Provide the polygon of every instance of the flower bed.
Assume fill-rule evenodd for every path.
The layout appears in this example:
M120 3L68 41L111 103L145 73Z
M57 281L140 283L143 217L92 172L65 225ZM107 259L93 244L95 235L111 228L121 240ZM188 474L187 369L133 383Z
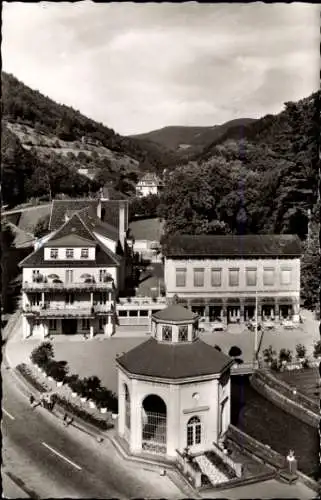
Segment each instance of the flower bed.
M26 381L32 385L35 389L41 393L44 393L49 391L50 389L47 384L44 383L39 381L32 373L32 372L25 363L23 363L16 366L17 371L24 377Z

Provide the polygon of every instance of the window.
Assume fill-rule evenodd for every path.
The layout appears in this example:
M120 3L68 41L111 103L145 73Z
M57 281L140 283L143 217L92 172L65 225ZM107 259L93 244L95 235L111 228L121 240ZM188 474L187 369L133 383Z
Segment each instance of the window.
M246 271L246 285L249 286L256 286L257 282L257 269L255 268L247 268Z
M89 256L89 249L87 248L82 248L81 251L81 258L87 259Z
M32 273L32 281L35 282L39 281L40 277L40 271L38 270L33 270Z
M58 257L58 249L56 248L51 248L50 251L50 258L53 259L57 259Z
M184 326L179 326L179 333L178 337L179 341L187 341L188 339L188 326L186 325L182 325Z
M186 268L177 268L176 271L176 287L185 287L186 285Z
M66 283L72 283L73 281L73 270L66 270L65 276L66 278Z
M119 310L118 312L118 316L121 317L127 317L127 311L125 310Z
M274 285L274 268L264 268L263 277L263 284L266 285Z
M196 444L200 444L201 442L201 422L199 418L200 417L195 416L190 419L187 424L187 446L192 446Z
M128 387L125 383L124 385L125 393L125 424L128 430L131 426L131 421L130 416L131 418L130 405L130 396L129 392Z
M232 268L234 269L229 269L229 286L238 286L239 284L239 269L237 268Z
M194 286L197 287L203 287L204 285L204 268L194 268Z
M107 270L103 269L102 268L99 272L99 280L100 282L104 282L105 278L107 274Z
M69 248L67 248L66 251L66 258L68 259L72 259L74 256L74 250Z
M57 329L57 320L55 319L50 319L49 322L49 330L52 331L56 331Z
M281 271L281 280L280 280L282 285L290 285L292 280L292 272L291 268L282 268Z
M84 318L83 320L82 318L82 330L89 330L90 327L90 323L88 318Z
M74 302L74 294L67 294L66 297L66 304L73 304Z
M138 315L138 311L136 310L129 310L129 316L132 317L137 317Z
M167 325L162 327L162 340L165 341L171 341L172 339L172 327Z
M213 268L211 271L211 285L212 287L221 286L221 278L222 270L219 268Z
M148 317L148 310L140 310L140 316L143 317Z
M98 299L100 305L106 304L108 300L108 294L106 292L102 292L100 293L99 294L99 301Z

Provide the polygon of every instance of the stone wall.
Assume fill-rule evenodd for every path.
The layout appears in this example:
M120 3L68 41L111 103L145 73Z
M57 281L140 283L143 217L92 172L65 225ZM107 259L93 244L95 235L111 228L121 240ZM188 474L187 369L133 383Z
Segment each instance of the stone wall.
M265 372L257 371L252 376L250 379L250 383L255 390L278 407L302 421L313 427L317 427L320 419L319 415L311 410L314 406L312 401L308 409L308 398L298 398L296 402L288 396L293 393L293 389L283 382L279 381L271 375Z

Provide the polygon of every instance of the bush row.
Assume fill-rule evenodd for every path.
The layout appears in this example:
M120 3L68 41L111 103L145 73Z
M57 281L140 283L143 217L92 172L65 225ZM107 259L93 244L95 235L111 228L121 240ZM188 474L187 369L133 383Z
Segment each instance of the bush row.
M43 393L50 391L47 385L43 383L38 381L33 375L30 369L29 369L25 363L23 363L16 366L16 370L24 377L27 382L35 388L38 392Z
M75 416L78 417L84 421L93 425L101 430L107 430L113 427L113 424L107 422L106 420L100 419L75 405L66 399L58 395L57 395L55 399L56 403L61 407L67 412L71 413Z
M116 413L118 410L118 402L117 397L113 392L102 386L99 378L95 376L81 378L75 374L68 375L69 369L66 361L56 361L54 358L54 351L51 342L46 341L42 343L32 351L30 358L33 363L44 370L46 374L58 382L62 382L68 385L72 391L85 398L94 401L99 408L107 408L111 411Z

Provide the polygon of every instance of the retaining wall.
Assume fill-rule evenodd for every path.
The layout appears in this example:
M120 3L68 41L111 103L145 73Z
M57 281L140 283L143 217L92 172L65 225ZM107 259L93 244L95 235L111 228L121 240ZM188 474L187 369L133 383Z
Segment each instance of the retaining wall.
M278 381L275 377L265 372L256 371L250 378L250 383L253 388L276 406L307 424L313 427L318 427L320 418L319 414L306 407L308 406L302 402L308 398L301 398L297 402L287 396L293 393L293 389L283 382ZM314 407L311 403L310 408Z

